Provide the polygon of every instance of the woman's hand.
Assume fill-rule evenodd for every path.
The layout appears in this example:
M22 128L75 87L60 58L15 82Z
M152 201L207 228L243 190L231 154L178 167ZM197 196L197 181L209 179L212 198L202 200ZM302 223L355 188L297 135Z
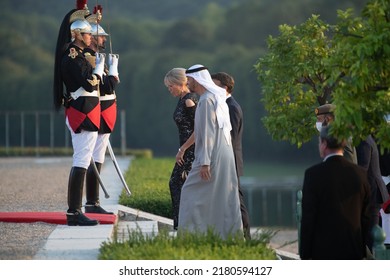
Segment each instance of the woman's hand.
M176 155L176 161L179 166L182 166L184 163L184 158L183 158L185 151L182 149L180 147Z

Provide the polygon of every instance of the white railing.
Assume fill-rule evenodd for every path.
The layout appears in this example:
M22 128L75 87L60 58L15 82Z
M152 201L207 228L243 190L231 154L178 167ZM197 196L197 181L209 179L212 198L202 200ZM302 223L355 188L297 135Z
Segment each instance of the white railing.
M52 150L57 147L70 147L71 143L69 131L65 124L64 111L57 112L40 110L41 111L0 111L0 129L3 133L0 137L0 147L4 147L7 155L11 147L20 147L22 154L24 149L34 147L36 151L36 155L39 155L39 147L48 147ZM121 154L124 155L126 150L126 127L125 110L120 110L116 126L116 130L111 137L111 144L117 143L121 150Z

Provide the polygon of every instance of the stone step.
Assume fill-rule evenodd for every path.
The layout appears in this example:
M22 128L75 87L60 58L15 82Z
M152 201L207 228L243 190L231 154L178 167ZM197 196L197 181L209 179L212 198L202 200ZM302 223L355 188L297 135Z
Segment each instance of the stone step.
M158 225L157 221L119 221L116 227L116 237L118 242L123 242L127 240L128 240L130 234L134 232L140 232L146 237L150 237L154 236L158 234Z

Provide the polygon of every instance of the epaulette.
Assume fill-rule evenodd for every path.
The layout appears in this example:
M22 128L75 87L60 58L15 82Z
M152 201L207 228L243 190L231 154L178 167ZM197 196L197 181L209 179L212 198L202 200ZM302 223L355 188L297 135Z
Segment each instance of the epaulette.
M78 55L78 53L76 49L74 48L70 48L69 53L69 55L67 55L73 59L75 59Z

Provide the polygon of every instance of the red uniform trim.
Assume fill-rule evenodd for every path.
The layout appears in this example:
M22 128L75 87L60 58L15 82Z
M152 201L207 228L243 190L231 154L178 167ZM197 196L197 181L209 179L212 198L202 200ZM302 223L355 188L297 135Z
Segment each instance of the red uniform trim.
M390 214L390 198L389 200L383 203L382 208L384 212L388 214L389 212Z
M87 117L84 113L79 111L72 107L70 107L66 109L66 116L68 117L68 121L70 126L75 133L79 127Z
M117 112L117 105L115 101L111 106L107 108L103 111L101 113L102 117L112 132L113 130L116 122Z
M100 127L100 115L101 111L100 104L97 104L90 112L86 114L82 112L81 112L75 108L70 106L70 107L66 109L65 113L68 118L69 124L72 129L75 133L87 118L98 128Z
M96 107L87 114L88 117L94 125L98 128L100 127L100 115L101 111L100 102Z

